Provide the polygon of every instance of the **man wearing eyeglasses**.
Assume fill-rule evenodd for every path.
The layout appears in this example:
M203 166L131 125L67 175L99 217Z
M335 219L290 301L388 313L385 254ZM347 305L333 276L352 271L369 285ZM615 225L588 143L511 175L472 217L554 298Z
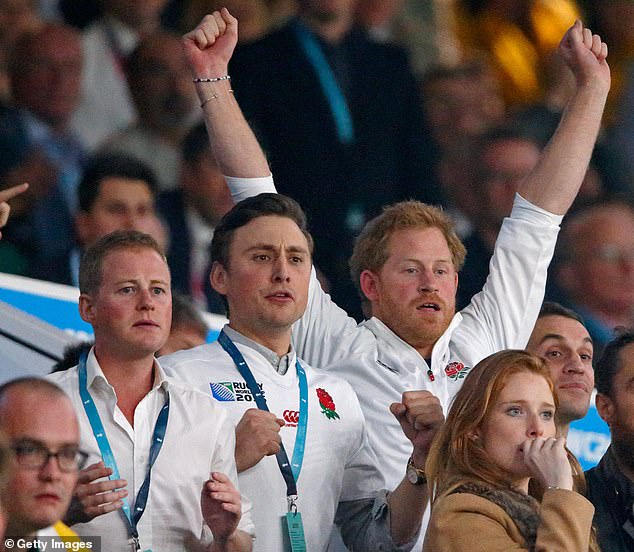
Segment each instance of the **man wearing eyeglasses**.
M12 464L2 498L7 517L6 539L23 539L34 547L42 537L66 540L76 538L73 532L60 521L67 511L78 476L87 455L79 450L79 427L71 402L60 388L45 380L33 378L21 378L7 383L0 387L0 431L6 435L13 453ZM9 547L9 540L0 542L0 550L4 550L5 541Z
M572 308L582 316L594 344L595 357L599 357L606 344L615 336L614 327L631 327L634 323L634 207L628 202L611 200L595 204L571 215L562 229L560 240L555 253L555 280L558 287L564 293L561 302Z

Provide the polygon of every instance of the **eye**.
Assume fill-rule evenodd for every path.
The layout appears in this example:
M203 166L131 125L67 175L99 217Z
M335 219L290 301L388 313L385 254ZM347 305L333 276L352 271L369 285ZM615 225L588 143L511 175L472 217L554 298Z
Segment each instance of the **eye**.
M507 414L511 416L520 416L522 413L522 409L518 406L510 406L506 411Z
M15 447L16 454L23 457L30 456L40 453L39 452L42 448L41 446L35 443L27 442L23 442Z
M152 289L152 293L156 295L159 295L166 294L166 290L164 288L160 287L155 287L153 288Z
M132 286L125 286L121 288L120 288L119 292L123 294L132 294L135 290L136 289Z
M254 256L254 260L264 262L269 261L271 257L267 254L258 254Z
M582 353L581 355L580 353L580 358L585 361L592 362L593 356L590 354L586 353Z
M406 268L405 268L404 272L408 274L415 274L419 271L414 267L408 267Z
M554 411L550 410L548 410L543 412L542 411L542 416L545 420L549 420L553 419L554 415Z
M300 264L304 262L304 258L300 256L294 256L290 259L293 264Z
M549 358L556 359L561 358L563 355L561 351L557 350L550 350L552 351L547 351L545 356Z
M439 275L444 275L448 273L447 269L441 268L437 268L435 272Z

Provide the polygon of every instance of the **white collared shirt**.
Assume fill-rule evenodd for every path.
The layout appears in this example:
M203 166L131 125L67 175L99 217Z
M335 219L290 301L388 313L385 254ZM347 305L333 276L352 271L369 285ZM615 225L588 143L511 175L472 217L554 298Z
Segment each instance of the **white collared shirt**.
M141 548L164 552L194 549L201 544L209 544L213 539L211 532L203 520L201 510L201 490L211 471L225 472L237 488L237 476L234 457L235 447L234 428L223 411L211 398L180 382L167 377L155 359L155 378L152 390L137 404L134 414L133 428L118 407L115 390L108 382L91 349L87 362L87 387L96 406L118 466L120 477L127 480L131 508L147 473L150 447L155 424L168 392L170 399L169 419L163 444L153 467L149 495L145 511L138 525ZM102 552L132 550L122 511L116 511L95 518L87 523L74 525L72 529L82 536L102 535ZM75 408L80 426L80 447L90 454L88 464L101 460L100 452L79 394L78 371L77 367L47 376L68 394ZM243 497L243 512L239 528L249 533L254 534L250 511L250 502Z

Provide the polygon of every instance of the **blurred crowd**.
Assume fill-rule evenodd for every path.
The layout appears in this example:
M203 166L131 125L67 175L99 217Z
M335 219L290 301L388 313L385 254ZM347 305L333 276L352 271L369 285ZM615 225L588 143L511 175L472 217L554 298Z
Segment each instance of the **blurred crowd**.
M304 38L295 0L229 0L224 3L240 21L240 42L230 68L235 94L268 155L279 191L301 201L316 239L315 262L323 284L342 306L361 320L362 307L348 273L348 260L355 238L363 224L391 202L411 198L442 205L456 223L469 251L459 291L459 306L465 306L484 281L499 225L510 209L517 182L531 170L556 126L570 92L571 78L555 51L564 30L579 16L610 44L612 82L602 132L584 183L571 216L550 275L548 296L580 310L591 322L593 337L603 343L614 326L632 322L634 306L634 238L631 230L634 71L632 67L634 9L629 1L594 2L509 0L342 0L322 3L325 19L330 11L344 14L319 40L319 57L305 56L312 43ZM125 0L4 0L0 9L0 180L2 188L29 181L29 191L13 202L13 222L0 246L0 270L75 285L79 253L95 239L118 227L148 231L167 247L176 288L207 310L222 312L222 304L207 284L209 265L208 244L217 223L232 203L206 141L195 94L178 37L221 3L208 0L130 2Z

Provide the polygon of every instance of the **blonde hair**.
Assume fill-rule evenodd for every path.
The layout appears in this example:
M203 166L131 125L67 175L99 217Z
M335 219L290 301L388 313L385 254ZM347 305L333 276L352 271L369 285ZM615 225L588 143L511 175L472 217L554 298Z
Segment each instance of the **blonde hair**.
M351 277L364 301L365 297L360 287L360 275L365 269L377 273L389 257L389 241L394 232L405 229L418 229L437 228L443 235L447 242L452 258L453 267L458 271L462 268L466 254L466 249L455 232L452 221L440 208L417 201L410 200L394 204L385 208L381 214L368 222L356 239L352 255L349 262Z

